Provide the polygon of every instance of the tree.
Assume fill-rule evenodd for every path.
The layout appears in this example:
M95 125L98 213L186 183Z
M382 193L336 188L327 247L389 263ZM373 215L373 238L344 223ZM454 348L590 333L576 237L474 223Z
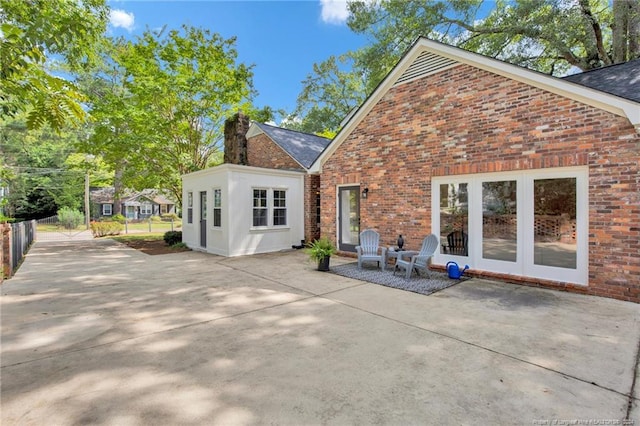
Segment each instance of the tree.
M235 39L225 39L206 30L185 26L178 30L171 30L166 34L147 31L135 41L115 40L103 70L82 83L89 87L91 113L95 118L94 132L86 146L89 151L103 157L122 177L123 184L132 188L161 188L170 191L177 201L181 200L181 175L207 167L216 159L215 154L221 149L222 125L227 117L246 106L253 94L251 66L236 63Z
M380 0L375 2L355 1L349 3L348 25L354 32L369 35L375 42L357 53L358 66L370 71L367 89L371 92L418 36L423 36L543 72L556 75L565 73L573 66L584 71L640 57L640 3L635 0L613 0L613 6L606 0L520 0L515 2L503 0L464 0L456 1Z
M93 185L108 185L110 181L104 166L99 159L87 163L85 154L75 152L75 147L83 134L77 130L63 129L55 133L47 126L35 131L28 130L23 116L5 120L0 130L0 157L3 163L0 175L0 187L7 188L8 192L4 209L7 216L26 219L39 218L55 215L57 210L62 207L77 209L82 207L84 188L84 177L87 172L91 172L91 181Z
M297 99L297 106L292 118L283 123L286 127L310 133L332 133L338 130L343 119L365 99L365 82L364 73L354 69L354 62L351 54L345 54L338 57L332 56L320 63L313 65L313 73L308 75L303 82L303 89ZM295 117L302 117L297 121Z
M28 111L27 124L32 130L48 124L55 130L60 130L68 123L79 123L85 120L86 115L81 105L84 98L71 81L52 74L50 70L54 57L62 58L69 70L77 70L90 63L94 59L101 39L106 27L108 8L103 0L56 0L28 1L0 0L0 118L12 117L21 112Z

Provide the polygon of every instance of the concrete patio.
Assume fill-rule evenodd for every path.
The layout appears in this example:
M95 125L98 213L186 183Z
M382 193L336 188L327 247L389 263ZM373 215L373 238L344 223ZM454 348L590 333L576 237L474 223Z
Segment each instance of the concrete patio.
M231 258L191 252L151 257L110 240L36 243L15 277L1 285L1 421L3 425L80 424L119 425L166 424L202 425L311 424L543 424L557 420L640 420L639 393L635 384L640 336L640 305L618 301L473 279L427 297L317 271L301 251ZM334 258L334 264L354 261Z

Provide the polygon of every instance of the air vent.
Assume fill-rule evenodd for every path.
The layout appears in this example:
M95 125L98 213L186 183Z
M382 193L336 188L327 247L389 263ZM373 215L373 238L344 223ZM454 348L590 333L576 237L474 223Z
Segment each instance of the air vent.
M396 85L402 84L414 79L423 77L458 64L457 61L447 58L428 52L422 52L416 59L400 77L395 84Z

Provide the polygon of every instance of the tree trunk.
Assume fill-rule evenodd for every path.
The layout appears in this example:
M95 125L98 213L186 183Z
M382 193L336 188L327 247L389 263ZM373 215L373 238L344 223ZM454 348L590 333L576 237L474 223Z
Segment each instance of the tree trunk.
M124 190L123 185L122 179L124 170L124 165L121 161L116 167L114 174L114 192L113 203L114 201L113 210L113 215L122 215L121 196Z
M640 3L636 0L613 0L612 49L612 58L614 63L620 63L635 59L640 57Z

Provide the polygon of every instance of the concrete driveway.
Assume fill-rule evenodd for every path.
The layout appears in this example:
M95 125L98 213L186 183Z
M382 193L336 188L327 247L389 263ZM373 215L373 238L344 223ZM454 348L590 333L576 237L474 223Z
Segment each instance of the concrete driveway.
M3 425L76 425L198 424L227 425L278 424L550 424L581 420L633 420L640 425L639 391L635 383L640 335L640 305L606 299L472 279L428 297L315 271L301 251L235 258L225 258L194 252L151 257L109 240L58 243L36 243L15 277L2 284L1 420Z

